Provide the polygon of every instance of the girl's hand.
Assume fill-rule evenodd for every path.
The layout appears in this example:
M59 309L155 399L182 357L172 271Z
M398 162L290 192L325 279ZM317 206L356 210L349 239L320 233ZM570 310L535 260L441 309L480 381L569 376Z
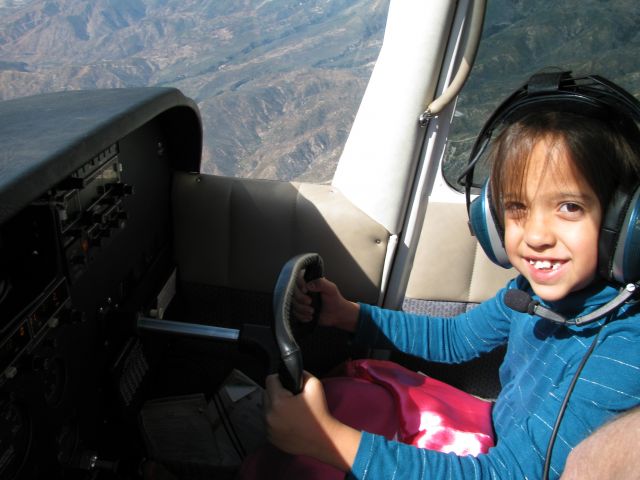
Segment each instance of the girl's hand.
M351 469L360 441L360 433L335 419L329 412L321 382L306 371L303 391L295 396L284 388L275 374L266 378L266 418L268 439L274 445L284 451L296 455L308 455L345 471Z
M324 278L319 278L309 282L305 283L301 274L298 280L293 301L293 314L298 321L305 322L309 322L313 319L314 310L309 292L314 292L319 293L321 297L321 306L318 320L318 324L324 326L331 326L352 332L356 329L359 312L359 304L346 300L341 294L336 284Z

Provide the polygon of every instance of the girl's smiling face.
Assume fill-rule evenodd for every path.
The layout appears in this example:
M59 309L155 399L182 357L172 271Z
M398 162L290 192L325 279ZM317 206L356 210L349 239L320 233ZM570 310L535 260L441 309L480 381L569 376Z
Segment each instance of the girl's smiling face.
M563 143L542 138L536 143L529 157L521 191L517 192L505 191L502 199L504 210L505 248L511 264L528 279L535 293L545 301L560 300L570 293L586 287L595 278L598 261L598 238L602 217L602 209L596 194L573 164Z

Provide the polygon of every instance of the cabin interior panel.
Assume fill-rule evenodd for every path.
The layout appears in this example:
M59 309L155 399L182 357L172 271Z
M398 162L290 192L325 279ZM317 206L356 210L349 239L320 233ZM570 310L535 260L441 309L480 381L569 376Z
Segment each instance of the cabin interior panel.
M272 292L282 265L298 253L318 252L324 260L327 274L342 284L348 297L377 304L390 232L353 205L334 186L237 179L198 174L201 138L197 107L174 89L149 89L132 98L129 90L111 92L112 98L102 98L103 93L49 96L1 104L16 115L10 130L0 131L2 179L0 196L0 407L2 414L0 477L5 478L135 478L137 465L147 452L138 417L146 400L174 395L202 394L209 399L232 370L239 369L260 384L268 370L263 357L232 342L206 340L139 330L140 317L240 329L245 323L268 325L272 322ZM318 330L301 344L306 368L320 375L351 353L347 334ZM52 117L41 116L38 111L48 104ZM29 144L30 138L37 138L37 152Z

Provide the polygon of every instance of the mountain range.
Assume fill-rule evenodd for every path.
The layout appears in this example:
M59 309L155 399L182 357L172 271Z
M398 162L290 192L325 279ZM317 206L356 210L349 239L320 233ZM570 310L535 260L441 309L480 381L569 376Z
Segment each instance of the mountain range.
M331 178L381 44L388 5L388 0L110 0L0 0L0 100L64 89L106 88L149 85L176 86L196 101L201 111L205 131L203 170L212 173L251 177L327 181Z
M155 85L178 87L199 104L204 126L203 171L223 175L321 182L330 181L381 45L390 0L0 0L0 100L57 90ZM640 45L640 3L635 0L535 0L489 0L482 43L471 76L459 100L446 170L453 176L459 170L475 134L492 108L535 69L554 64L577 71L602 73L640 94L640 69L634 59Z

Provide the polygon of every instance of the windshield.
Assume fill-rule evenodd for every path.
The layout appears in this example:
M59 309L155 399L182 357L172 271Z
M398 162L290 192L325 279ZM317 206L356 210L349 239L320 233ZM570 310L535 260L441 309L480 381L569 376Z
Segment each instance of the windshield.
M389 0L246 1L161 0L58 0L0 0L0 100L59 90L148 86L175 86L196 101L201 111L204 128L203 172L223 175L284 180L330 182L381 45Z

